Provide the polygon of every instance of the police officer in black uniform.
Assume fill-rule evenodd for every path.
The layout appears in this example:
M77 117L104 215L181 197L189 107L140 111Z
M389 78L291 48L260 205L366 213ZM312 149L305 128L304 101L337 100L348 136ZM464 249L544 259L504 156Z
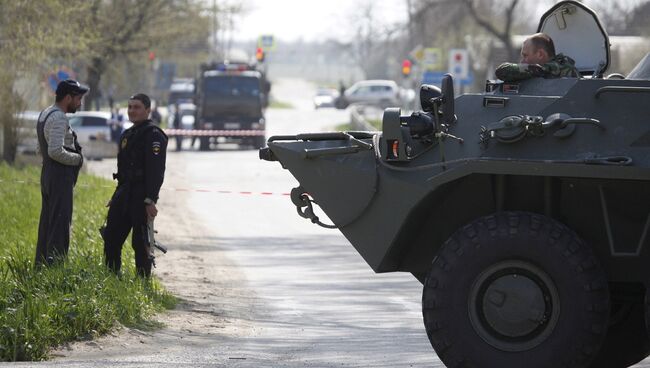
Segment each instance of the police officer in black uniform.
M121 252L123 244L132 229L132 246L135 252L135 262L138 274L145 277L150 276L153 259L150 255L150 245L147 241L147 221L153 219L157 214L156 204L164 177L167 143L168 139L164 132L149 119L151 108L151 101L147 95L139 93L129 98L128 111L129 120L135 124L121 134L118 156L118 173L113 175L119 182L110 202L106 225L102 232L106 265L114 272L119 274L121 267Z

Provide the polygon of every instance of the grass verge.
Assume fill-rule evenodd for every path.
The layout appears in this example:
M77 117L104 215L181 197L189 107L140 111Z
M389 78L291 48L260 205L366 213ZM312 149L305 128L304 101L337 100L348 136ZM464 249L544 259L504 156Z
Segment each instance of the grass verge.
M65 263L35 271L33 264L41 202L39 182L40 168L29 166L18 170L0 162L0 361L27 361L47 359L49 349L64 342L87 339L107 332L118 323L128 326L140 327L150 325L154 313L175 306L175 298L164 289L157 279L143 280L136 276L132 248L127 244L123 253L123 275L119 278L107 271L103 264L103 244L98 232L99 226L103 223L106 212L104 205L111 194L113 184L106 180L83 174L79 178L74 197L73 225L69 255Z
M294 108L292 104L287 102L280 101L273 99L272 99L269 105L270 108L283 109L290 109Z
M335 126L334 131L349 131L353 130L352 127L353 126L349 123L343 123Z

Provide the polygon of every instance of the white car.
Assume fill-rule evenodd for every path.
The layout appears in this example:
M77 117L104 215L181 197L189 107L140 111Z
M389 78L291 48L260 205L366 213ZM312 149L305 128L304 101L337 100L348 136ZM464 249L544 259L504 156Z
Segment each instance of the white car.
M397 107L401 105L400 96L400 90L396 82L389 80L366 80L364 81L360 81L354 84L344 92L344 98L346 105L353 104L363 104L379 106L383 108L388 107Z
M339 97L339 93L336 89L326 88L319 88L316 93L313 99L314 106L316 109L326 107L335 107L337 98Z
M96 111L82 111L72 114L68 114L70 125L77 135L79 144L81 145L84 157L91 159L98 159L117 156L117 143L112 139L115 135L114 128L111 122L111 116L110 112Z

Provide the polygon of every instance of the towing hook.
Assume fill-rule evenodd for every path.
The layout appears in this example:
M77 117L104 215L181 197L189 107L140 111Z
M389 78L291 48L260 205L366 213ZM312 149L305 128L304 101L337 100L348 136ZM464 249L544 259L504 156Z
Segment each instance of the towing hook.
M299 208L308 206L309 205L309 201L306 192L302 186L297 186L299 187L292 188L290 195L291 200L294 205Z
M290 195L291 200L296 207L298 214L302 217L308 219L313 223L325 228L332 229L339 228L335 225L331 225L321 222L319 218L315 213L312 205L312 201L309 196L305 190L301 185L297 187L292 189Z

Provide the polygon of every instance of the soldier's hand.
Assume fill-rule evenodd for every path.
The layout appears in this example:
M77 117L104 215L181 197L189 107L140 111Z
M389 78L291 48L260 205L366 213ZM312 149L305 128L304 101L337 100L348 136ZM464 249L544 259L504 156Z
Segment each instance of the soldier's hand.
M528 70L533 76L538 77L544 76L545 72L545 70L543 66L538 64L529 64L528 66Z
M157 213L158 212L156 207L155 204L146 204L145 206L145 210L148 218L150 219L154 219L156 217Z

